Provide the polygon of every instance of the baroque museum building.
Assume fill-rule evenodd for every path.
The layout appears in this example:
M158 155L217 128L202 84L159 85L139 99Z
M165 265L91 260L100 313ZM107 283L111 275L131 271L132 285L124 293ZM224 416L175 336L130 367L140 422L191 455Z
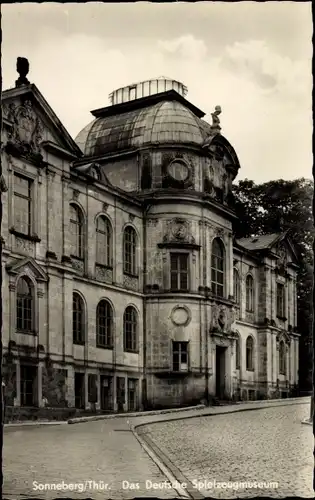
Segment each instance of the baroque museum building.
M287 397L298 380L298 352L296 274L298 263L295 251L286 234L273 234L236 240L232 231L235 218L232 185L241 166L233 147L221 132L218 105L213 111L211 125L202 119L206 114L186 99L187 89L182 83L162 77L118 89L111 94L109 106L92 111L93 119L73 140L36 86L21 76L14 87L2 92L2 169L1 184L3 211L1 237L3 273L3 365L6 405L17 411L40 411L42 407L111 411L133 411L195 404L204 400L239 400Z

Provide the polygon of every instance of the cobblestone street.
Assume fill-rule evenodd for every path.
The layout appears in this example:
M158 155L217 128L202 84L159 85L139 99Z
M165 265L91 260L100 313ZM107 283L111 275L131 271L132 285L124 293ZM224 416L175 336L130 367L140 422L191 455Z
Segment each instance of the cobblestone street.
M193 416L210 410L186 412L193 418L165 422L161 420L176 418L175 414L138 417L130 420L133 425L161 419L160 423L149 424L139 428L140 434L149 436L190 482L240 482L244 481L279 482L279 489L250 489L244 490L210 489L199 484L201 494L218 498L264 496L279 497L290 496L313 497L312 483L313 467L313 438L311 426L300 423L309 416L310 406L307 402L242 412L208 416ZM119 418L69 425L17 427L7 427L4 434L3 465L4 480L3 497L9 499L26 497L51 499L60 497L104 499L112 499L156 496L163 499L179 497L174 489L146 489L146 480L158 483L168 480L143 449L130 430L127 418ZM66 491L42 491L33 489L34 480L37 484L66 482L81 484L85 481L93 481L100 485L108 483L108 490L88 486L84 492ZM123 481L140 484L138 489L123 489ZM211 412L227 412L236 407L214 407Z
M248 489L247 491L227 489L209 489L201 487L200 492L205 495L218 498L265 496L280 497L289 496L314 497L313 488L313 435L311 426L301 425L302 420L309 417L310 404L297 404L290 406L286 406L207 417L198 417L191 419L154 424L145 428L151 432L147 433L189 481L212 482L226 482L254 481L261 482L278 482L278 489Z

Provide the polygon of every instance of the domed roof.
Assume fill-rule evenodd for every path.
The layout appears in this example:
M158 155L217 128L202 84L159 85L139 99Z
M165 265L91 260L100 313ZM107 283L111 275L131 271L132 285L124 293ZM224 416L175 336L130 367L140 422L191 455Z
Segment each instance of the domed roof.
M174 91L160 95L158 102L146 102L142 106L139 100L138 106L134 100L133 109L127 109L121 105L108 107L92 113L99 116L83 129L76 138L76 142L86 156L93 157L123 151L136 149L140 147L152 144L185 144L202 145L210 131L210 126L199 117L205 114L180 96L174 98ZM110 108L118 108L116 110Z

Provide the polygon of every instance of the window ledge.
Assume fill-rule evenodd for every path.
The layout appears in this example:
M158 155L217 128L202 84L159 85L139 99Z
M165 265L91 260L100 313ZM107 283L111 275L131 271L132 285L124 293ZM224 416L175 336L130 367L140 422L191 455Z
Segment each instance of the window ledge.
M14 229L14 227L13 227L9 229L9 232L17 237L19 237L25 239L29 241L38 242L42 241L41 240L36 234L31 235L20 232Z
M174 241L172 242L168 242L158 243L157 247L158 246L160 248L172 248L177 249L175 248L183 249L198 250L201 248L200 245L193 243L184 242L178 241Z
M124 352L128 353L139 354L139 350L135 350L129 349L124 348Z
M246 371L249 372L253 372L256 370L253 368L246 368Z
M95 265L105 269L112 270L113 270L113 266L111 265L103 264L96 261L95 264Z
M96 349L97 348L108 350L113 350L113 345L104 345L97 343L96 345Z
M156 377L163 378L184 378L190 375L192 375L192 372L189 370L184 371L164 370L160 370L153 373Z
M80 257L72 254L70 254L70 259L74 259L84 262L84 257Z
M123 273L124 275L134 278L139 279L139 275L138 274L134 274L126 271L124 269Z
M84 346L85 345L85 341L73 341L74 346L75 345Z
M190 293L192 292L188 289L172 289L172 288L167 291L170 293Z
M282 321L287 321L287 318L284 316L277 315L277 317L276 315L277 319L281 320Z
M37 332L36 331L28 330L16 329L16 332L17 334L30 335L36 336L37 334Z

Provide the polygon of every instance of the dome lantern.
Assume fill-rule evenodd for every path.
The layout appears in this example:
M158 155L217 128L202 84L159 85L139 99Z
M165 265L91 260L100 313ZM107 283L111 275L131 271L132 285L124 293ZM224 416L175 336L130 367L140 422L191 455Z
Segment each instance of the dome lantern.
M176 91L179 94L183 97L185 97L187 93L187 87L182 83L178 81L164 77L160 77L156 79L152 79L137 83L126 86L113 91L109 96L109 99L112 105L120 104L131 101L137 99L161 93L172 90Z

